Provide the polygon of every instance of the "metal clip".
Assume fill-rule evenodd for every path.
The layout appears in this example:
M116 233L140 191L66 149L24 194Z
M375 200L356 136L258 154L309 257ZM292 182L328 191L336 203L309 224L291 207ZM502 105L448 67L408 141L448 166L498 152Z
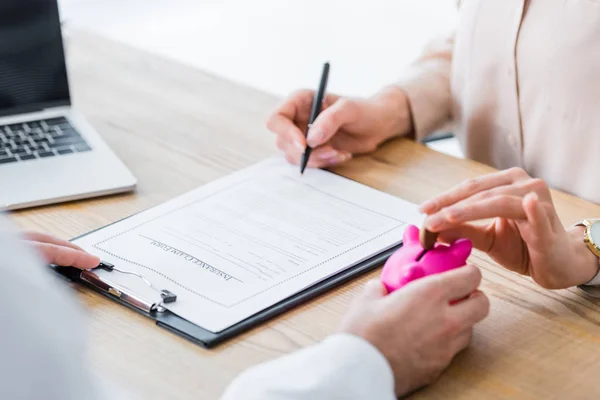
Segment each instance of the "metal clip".
M166 304L175 302L177 299L177 295L167 290L162 290L161 292L162 302Z
M161 305L172 303L177 300L177 295L165 289L161 290L157 289L147 278L140 274L133 272L122 270L117 268L112 264L104 261L99 264L97 268L110 272L115 272L135 276L139 278L153 290L160 294L161 301L157 302L150 302L132 293L128 293L120 289L115 288L109 283L104 280L91 270L82 271L80 275L80 279L94 287L111 295L118 298L131 305L148 313L152 311L164 312L165 308Z

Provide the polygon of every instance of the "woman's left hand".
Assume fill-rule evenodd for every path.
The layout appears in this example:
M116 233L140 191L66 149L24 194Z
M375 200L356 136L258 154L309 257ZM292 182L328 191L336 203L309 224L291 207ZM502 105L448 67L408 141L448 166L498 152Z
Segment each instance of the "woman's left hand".
M424 226L429 230L440 233L440 241L451 242L462 237L470 239L475 247L489 254L491 258L507 269L529 276L543 287L553 289L565 288L586 283L593 278L598 271L599 262L583 241L583 228L574 228L568 231L563 227L552 201L550 190L544 180L531 178L523 169L514 168L467 181L453 189L423 204L419 210L428 215ZM471 222L494 218L489 225L476 225Z

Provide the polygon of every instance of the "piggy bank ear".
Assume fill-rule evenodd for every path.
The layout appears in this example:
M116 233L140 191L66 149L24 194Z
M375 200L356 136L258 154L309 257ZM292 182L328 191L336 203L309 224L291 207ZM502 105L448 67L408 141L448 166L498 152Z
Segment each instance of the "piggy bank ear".
M459 239L453 243L450 247L451 252L456 258L461 260L462 262L466 262L471 253L472 249L472 244L470 240L466 239Z
M413 225L409 225L405 230L404 232L403 239L403 243L406 244L410 244L419 242L419 228Z

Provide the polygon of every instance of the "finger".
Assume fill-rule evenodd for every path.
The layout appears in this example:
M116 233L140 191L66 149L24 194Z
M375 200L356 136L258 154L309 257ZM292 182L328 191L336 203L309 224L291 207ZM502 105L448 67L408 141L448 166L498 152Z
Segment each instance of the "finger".
M458 334L452 342L452 346L454 354L455 355L466 349L470 345L472 338L473 330L470 326L470 328L466 329Z
M464 223L469 222L499 217L510 219L525 220L527 217L522 205L522 198L515 196L505 196L503 195L469 204L460 204L448 207L426 218L424 225L428 230L435 232L439 232Z
M422 204L419 209L421 213L432 214L446 207L454 204L477 193L500 186L507 185L529 177L521 168L512 168L507 170L502 171L466 181L454 188Z
M385 287L379 280L375 279L367 282L364 289L362 296L362 300L375 300L383 298L388 293Z
M535 193L530 193L524 197L522 202L524 210L533 232L529 232L528 242L533 241L536 248L548 249L547 245L553 245L555 234L555 228L552 224L543 204L541 203L537 194Z
M326 145L313 150L311 153L307 167L310 168L325 168L339 164L349 160L352 156L351 154L344 152L338 151L329 146ZM299 151L295 145L284 139L278 138L277 143L278 148L282 150L285 154L286 160L293 165L300 165L304 151Z
M312 151L309 159L308 168L324 168L342 163L352 158L352 154L334 149L329 143L311 150ZM277 147L286 154L287 161L295 165L300 164L302 157L305 152L306 148L298 145L298 144L285 135L278 135L276 141Z
M289 163L293 165L299 165L301 161L302 153L296 150L293 146L288 143L286 143L282 146L285 156L285 157L288 162ZM308 165L308 167L317 167L315 166L314 166ZM280 146L278 143L278 147Z
M283 152L287 161L293 165L299 165L300 161L301 154L299 150L293 146L287 138L283 136L277 136L276 142L277 148Z
M444 301L450 301L464 298L476 290L481 283L482 277L480 270L476 267L471 265L457 268L453 270L428 277L422 278L422 280L431 280L431 284L438 285L442 294Z
M347 161L352 158L352 154L348 152L335 149L330 145L327 144L316 148L312 150L309 160L313 159L316 160L320 160L324 164L328 166L339 164Z
M283 101L271 115L271 116L267 122L267 127L272 117L279 115L292 122L297 121L308 120L314 95L314 91L306 89L302 89L293 93ZM268 128L276 133L280 133L281 132Z
M268 121L267 125L270 130L277 134L279 140L290 140L299 151L304 151L307 145L305 137L299 127L294 124L294 122L280 115L274 115Z
M43 257L48 263L63 266L70 266L82 269L89 269L97 267L99 265L100 261L99 257L90 254L84 251L49 243L29 242L40 251Z
M288 147L292 144L290 138L284 135L277 135L276 138L276 145L278 149L284 152L288 151ZM294 151L299 153L302 151L298 148L295 148Z
M351 159L352 155L348 153L342 152L338 152L337 155L325 159L321 159L314 157L311 153L307 166L310 168L323 168L332 167L343 163Z
M287 161L291 164L295 165L299 165L304 151L303 149L299 149L294 143L285 136L281 135L276 138L276 144L279 149L284 152ZM308 167L314 167L316 166L309 163Z
M37 242L48 243L54 244L60 246L69 247L78 250L83 250L79 246L66 240L55 237L49 234L30 231L28 231L23 233L25 240Z
M469 297L450 306L449 313L449 318L458 322L459 325L465 328L470 328L475 324L483 320L488 316L490 308L490 303L488 297L483 292L476 290Z
M297 121L307 120L312 101L313 93L311 90L300 90L288 97L267 120L267 128L274 133L278 135L282 135L293 141L298 148L302 148L306 147L306 140L304 134L298 125Z
M307 141L310 147L316 147L329 141L342 126L357 121L360 117L359 113L360 108L354 100L346 99L341 99L336 102L330 107L323 111L317 118L309 130Z
M305 132L308 122L314 96L314 91L310 90L299 90L288 97L271 115L267 121L267 128L274 133L279 135L283 134L296 141L296 146L306 145ZM322 105L322 111L328 108L339 99L339 95L327 94Z
M322 111L331 106L340 99L340 96L339 95L331 94L326 94L322 107ZM312 100L311 102L311 108L312 106Z
M485 252L489 252L494 242L494 231L487 225L462 224L440 232L438 240L443 243L450 244L461 238L469 239L472 243L474 248Z
M289 138L284 135L278 135L276 139L276 145L278 149L285 153L288 161L293 164L299 164L302 155L304 151L304 148L301 148Z
M519 197L523 197L532 192L537 194L539 198L552 205L552 201L549 189L546 183L540 179L525 179L527 180L517 182L513 184L496 187L492 189L483 191L460 201L448 207L444 212L450 213L455 210L469 209L472 204L499 197L504 196Z
M512 184L496 187L489 190L485 190L458 202L453 205L459 205L464 206L483 200L503 195L507 195L519 197L523 197L530 193L537 193L539 198L551 203L551 197L549 189L546 183L541 179L528 179L526 180L517 182Z
M338 165L343 163L346 162L352 158L352 154L344 152L340 152L337 156L326 159L324 162L326 164L325 167L330 167Z

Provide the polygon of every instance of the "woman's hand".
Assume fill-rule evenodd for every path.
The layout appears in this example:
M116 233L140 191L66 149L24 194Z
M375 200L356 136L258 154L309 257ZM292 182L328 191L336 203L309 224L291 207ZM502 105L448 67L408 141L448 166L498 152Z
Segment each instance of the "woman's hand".
M61 266L70 266L82 269L89 269L97 267L100 262L99 257L90 254L86 252L78 246L67 241L52 236L48 234L33 232L26 232L23 237L26 242L36 248L48 264L55 264Z
M565 288L586 283L598 272L599 261L586 247L583 241L583 228L573 228L567 232L560 221L553 204L549 188L543 180L531 178L523 169L514 168L467 181L453 189L423 204L420 210L428 215L424 225L429 230L440 233L440 240L447 242L463 237L472 240L474 247L487 253L497 262L508 269L531 277L543 287L553 289ZM486 225L475 225L470 222L493 218L493 222Z
M306 139L304 135L307 128L314 94L312 90L303 90L293 93L283 103L270 117L267 122L268 129L275 133L278 148L284 152L289 163L298 164L307 144L313 148L308 166L318 168L332 166L349 160L353 155L374 151L381 143L393 137L408 133L411 129L410 111L407 98L399 88L388 87L370 99L356 99L344 98L334 95L327 95L323 102L322 111L313 124Z

